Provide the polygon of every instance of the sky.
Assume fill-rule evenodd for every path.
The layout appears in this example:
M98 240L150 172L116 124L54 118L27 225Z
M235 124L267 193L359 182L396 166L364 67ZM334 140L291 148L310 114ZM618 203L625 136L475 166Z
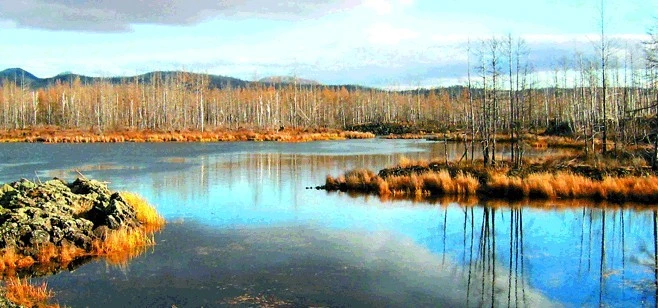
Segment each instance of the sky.
M272 76L294 76L318 81L325 84L357 84L376 87L441 86L464 83L467 70L467 41L474 51L483 40L510 35L526 40L529 58L537 72L550 71L562 57L572 58L575 53L594 55L600 39L601 23L601 0L332 0L324 1L302 0L196 0L52 0L0 0L0 68L20 67L42 78L68 72L94 76L129 76L156 70L181 70L222 75L251 80ZM620 48L628 46L641 58L641 48L635 46L644 39L649 28L658 24L658 0L604 0L603 12L606 38Z

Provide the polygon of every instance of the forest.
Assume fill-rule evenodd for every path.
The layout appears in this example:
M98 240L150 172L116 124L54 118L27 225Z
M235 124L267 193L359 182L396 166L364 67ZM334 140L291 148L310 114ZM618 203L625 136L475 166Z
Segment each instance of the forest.
M366 129L374 124L403 123L411 131L428 133L459 132L463 138L482 141L485 163L495 163L496 140L501 135L507 135L514 145L512 157L520 160L523 134L547 132L572 137L584 142L586 151L654 142L657 108L657 36L655 30L638 54L638 46L617 47L613 42L602 39L593 56L576 53L570 58L562 57L556 61L550 74L539 74L534 68L530 51L523 39L506 36L469 43L465 50L468 58L468 70L465 84L456 87L400 91L360 87L331 86L290 83L284 84L249 83L242 86L217 87L211 84L209 75L180 72L173 74L154 74L147 80L137 77L115 81L83 82L79 77L38 88L33 87L21 76L5 79L0 90L0 127L6 131L51 127L60 130L83 130L99 134L128 131L191 132L212 132L232 130L275 131L284 128L324 129Z

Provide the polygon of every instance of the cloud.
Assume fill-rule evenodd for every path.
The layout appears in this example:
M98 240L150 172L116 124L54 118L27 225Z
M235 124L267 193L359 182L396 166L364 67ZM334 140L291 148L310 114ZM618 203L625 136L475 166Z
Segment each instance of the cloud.
M403 9L410 6L414 4L414 0L363 0L362 6L380 15L388 15L392 13L397 10Z
M131 30L132 24L187 25L194 24L213 17L252 17L282 19L291 19L306 18L351 8L359 4L359 0L332 0L326 1L304 0L285 1L269 0L199 0L195 1L177 0L100 0L96 1L76 0L25 0L21 1L9 0L0 0L0 18L13 23L20 27L54 30L90 31L101 32L119 32Z
M395 27L389 24L385 23L378 23L374 24L366 30L367 36L370 42L374 44L389 45L396 45L403 41L418 38L419 34L415 31L407 28L403 28Z

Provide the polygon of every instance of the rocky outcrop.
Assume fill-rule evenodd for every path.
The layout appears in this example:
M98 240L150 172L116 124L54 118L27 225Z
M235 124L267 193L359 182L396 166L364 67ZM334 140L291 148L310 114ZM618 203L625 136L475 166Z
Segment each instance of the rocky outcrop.
M105 184L94 180L78 179L70 184L56 178L39 184L23 179L16 182L0 186L0 249L12 247L20 254L27 256L36 256L40 247L50 244L57 246L73 245L89 252L94 239L101 239L108 230L115 230L123 227L132 228L140 226L133 208L124 201L119 193L112 193Z

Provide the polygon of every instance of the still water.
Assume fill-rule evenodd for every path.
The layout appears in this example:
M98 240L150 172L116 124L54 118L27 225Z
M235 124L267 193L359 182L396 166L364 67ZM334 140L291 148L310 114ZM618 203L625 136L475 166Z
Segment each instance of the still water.
M44 278L60 303L74 307L209 307L240 304L247 306L270 304L288 306L494 306L655 306L655 211L628 208L571 206L489 204L444 200L432 202L384 201L372 196L357 196L306 189L323 183L327 174L336 175L354 167L377 169L394 165L402 156L413 159L441 157L446 150L451 158L460 158L463 147L423 141L377 139L290 144L270 143L60 144L7 144L0 146L0 182L10 182L20 178L43 179L55 176L72 181L78 171L89 177L109 182L110 189L135 191L148 199L169 222L156 237L157 246L122 267L95 260L71 271ZM527 155L546 155L544 151Z

